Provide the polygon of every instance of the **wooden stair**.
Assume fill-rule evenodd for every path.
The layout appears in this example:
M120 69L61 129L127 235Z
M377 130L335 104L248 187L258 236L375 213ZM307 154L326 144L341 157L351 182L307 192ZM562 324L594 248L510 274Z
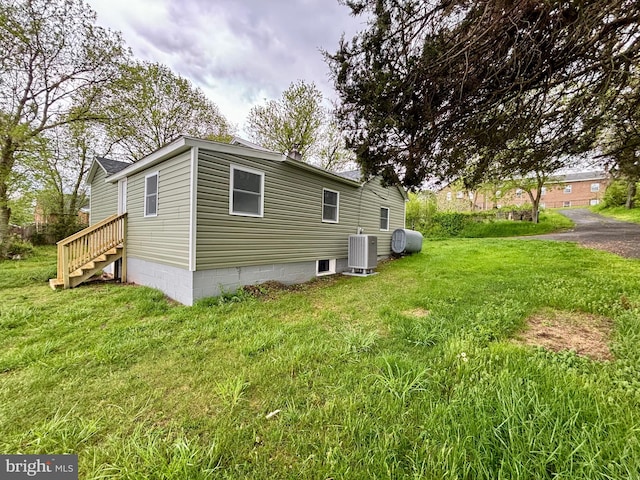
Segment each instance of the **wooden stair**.
M79 268L69 274L69 288L73 288L95 276L98 273L111 264L118 260L123 258L123 252L124 248L122 245L118 245ZM64 280L62 279L54 278L49 280L50 287L55 290L64 288Z
M122 267L120 271L120 279L126 282L126 254L127 218L126 213L119 215L114 215L67 238L58 242L57 278L50 279L49 283L52 289L73 288L88 280L107 266L122 258Z

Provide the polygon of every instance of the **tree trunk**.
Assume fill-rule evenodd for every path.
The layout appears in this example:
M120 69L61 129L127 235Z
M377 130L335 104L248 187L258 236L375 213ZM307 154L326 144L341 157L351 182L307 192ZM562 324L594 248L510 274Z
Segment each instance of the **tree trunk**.
M527 190L528 195L531 201L532 207L532 214L531 218L533 223L535 224L539 223L539 204L541 196L541 185L539 182L536 192L535 197L531 191L532 190Z
M10 233L9 222L11 214L8 202L9 200L9 187L8 183L10 174L13 166L13 157L12 142L11 138L7 138L2 146L0 161L0 259L6 258L9 249Z
M637 189L636 182L634 181L630 181L628 182L627 193L627 199L625 205L626 209L630 209L634 208L635 204L635 198Z
M7 186L3 179L0 179L0 259L6 258L9 247L10 231L9 227L10 211L8 204L8 197Z
M533 202L532 207L532 221L535 225L539 223L539 199L537 199Z

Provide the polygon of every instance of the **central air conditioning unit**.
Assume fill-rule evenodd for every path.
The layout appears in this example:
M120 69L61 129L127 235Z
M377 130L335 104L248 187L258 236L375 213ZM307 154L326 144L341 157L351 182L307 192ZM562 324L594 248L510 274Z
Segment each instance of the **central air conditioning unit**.
M377 267L377 237L373 235L368 235L358 234L349 236L348 257L348 267L352 271L345 273L349 275L366 276L376 274L372 270Z

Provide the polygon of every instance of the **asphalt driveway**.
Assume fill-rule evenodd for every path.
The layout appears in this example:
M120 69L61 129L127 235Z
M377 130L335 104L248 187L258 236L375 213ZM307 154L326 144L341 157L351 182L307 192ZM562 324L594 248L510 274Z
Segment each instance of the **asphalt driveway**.
M566 232L534 236L525 238L536 239L575 242L590 248L605 250L629 258L640 258L640 224L625 222L602 216L585 209L570 209L558 211L575 222L575 228Z

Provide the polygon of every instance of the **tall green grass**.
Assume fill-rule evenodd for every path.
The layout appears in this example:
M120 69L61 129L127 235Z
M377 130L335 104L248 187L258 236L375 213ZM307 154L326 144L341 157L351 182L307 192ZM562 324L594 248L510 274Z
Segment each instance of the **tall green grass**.
M426 237L436 239L453 238L496 238L537 235L563 231L573 227L573 221L553 210L541 211L538 224L527 221L498 220L486 214L476 219L473 214L451 213L443 213L435 217L433 223L424 233Z
M600 214L620 220L630 222L636 223L640 223L640 208L628 209L624 207L607 207L603 208L595 207L591 209Z
M143 287L102 284L53 293L41 277L48 254L24 262L0 262L0 438L0 451L7 453L78 453L81 479L150 479L271 478L621 479L638 477L640 470L640 321L640 262L567 244L536 241L459 239L426 242L422 253L385 264L373 278L346 277L294 292L271 293L265 301L241 294L235 302L203 301L191 308L170 303L157 291ZM616 326L610 343L617 360L597 363L568 352L558 354L511 343L510 338L524 327L526 316L546 308L586 312L612 317Z

